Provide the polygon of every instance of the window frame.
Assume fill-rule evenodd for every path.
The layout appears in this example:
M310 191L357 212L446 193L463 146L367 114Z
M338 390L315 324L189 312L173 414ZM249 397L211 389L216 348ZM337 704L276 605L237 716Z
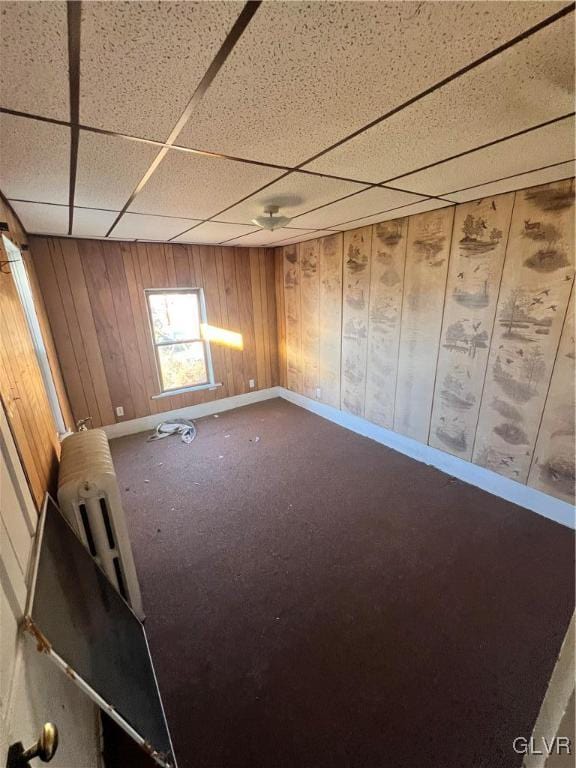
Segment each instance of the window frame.
M17 244L8 236L1 231L0 241L6 256L7 262L11 265L10 269L12 277L29 332L57 433L60 437L70 432L66 424L61 404L57 392L54 374L51 367L45 342L40 323L39 313L36 304L32 284L25 259L22 254L21 246Z
M218 386L215 382L210 343L204 336L202 332L203 327L207 326L207 316L204 290L200 287L181 287L175 288L168 287L164 288L144 288L147 310L151 342L153 346L157 381L160 390L159 394L153 395L151 399L155 399L188 392L214 388ZM154 330L151 305L148 297L155 294L195 294L198 300L199 314L200 336L176 340L178 341L157 342ZM190 344L199 342L203 343L207 379L204 383L166 389L164 385L161 364L158 349L163 346L173 346L177 344Z

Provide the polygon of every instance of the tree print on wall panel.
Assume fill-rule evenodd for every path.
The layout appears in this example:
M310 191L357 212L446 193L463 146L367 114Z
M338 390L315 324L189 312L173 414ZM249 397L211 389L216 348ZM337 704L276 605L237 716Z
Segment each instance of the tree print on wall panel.
M301 330L301 324L300 269L298 247L296 244L283 247L284 289L285 321L286 335L287 388L302 393Z
M393 427L394 403L398 362L398 356L408 221L406 217L373 225L369 315L365 416L368 420L390 429Z
M442 320L454 211L452 207L413 216L409 219L398 370L394 419L394 430L421 442L427 443L430 423L435 374Z
M311 240L299 244L299 253L301 284L301 327L303 394L310 398L316 398L319 384L319 261L318 257L319 249L319 240Z
M517 192L515 202L477 431L473 453L474 462L520 482L526 483L574 276L574 182L570 179Z
M514 192L469 203L456 207L441 340L439 354L429 444L470 461L472 451L497 302L514 199Z
M355 415L363 416L364 410L366 375L370 274L372 227L365 227L344 233L343 298L342 333L341 390L341 409Z
M340 408L341 332L342 302L342 279L343 235L340 233L319 239L320 286L320 314L319 323L320 345L319 376L320 400L334 407Z
M556 359L544 412L537 439L528 481L529 485L573 504L575 500L575 422L576 418L575 395L575 320L574 316L575 304L573 288Z

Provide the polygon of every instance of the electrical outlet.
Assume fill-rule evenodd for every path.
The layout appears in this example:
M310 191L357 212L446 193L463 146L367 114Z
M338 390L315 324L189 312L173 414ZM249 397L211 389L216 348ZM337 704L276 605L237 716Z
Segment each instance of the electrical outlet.
M321 389L322 388L318 387L316 389L316 398L319 399L321 398Z
M122 406L118 406L115 410L116 410L116 415L119 417L123 417L124 415L124 410Z
M250 379L248 383L249 383L249 388L254 388L255 386L255 381L254 379Z

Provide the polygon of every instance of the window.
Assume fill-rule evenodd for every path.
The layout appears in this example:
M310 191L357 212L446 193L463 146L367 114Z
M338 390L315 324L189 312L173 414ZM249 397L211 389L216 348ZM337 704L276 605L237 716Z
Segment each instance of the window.
M202 289L161 289L159 290L146 290L149 313L158 371L162 393L174 393L182 390L215 386L209 344L201 331L206 325L206 313L203 293Z
M55 424L59 434L65 434L67 430L60 405L48 356L35 307L33 294L25 264L22 258L20 249L10 240L2 234L2 243L6 252L15 286L26 318L38 363Z

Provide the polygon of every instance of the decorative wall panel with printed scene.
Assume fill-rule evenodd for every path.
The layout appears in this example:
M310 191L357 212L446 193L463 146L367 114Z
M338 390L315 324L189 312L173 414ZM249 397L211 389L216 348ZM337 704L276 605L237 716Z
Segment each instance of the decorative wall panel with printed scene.
M375 224L280 249L286 313L285 341L287 352L286 374L289 388L555 496L568 502L574 498L574 178Z

